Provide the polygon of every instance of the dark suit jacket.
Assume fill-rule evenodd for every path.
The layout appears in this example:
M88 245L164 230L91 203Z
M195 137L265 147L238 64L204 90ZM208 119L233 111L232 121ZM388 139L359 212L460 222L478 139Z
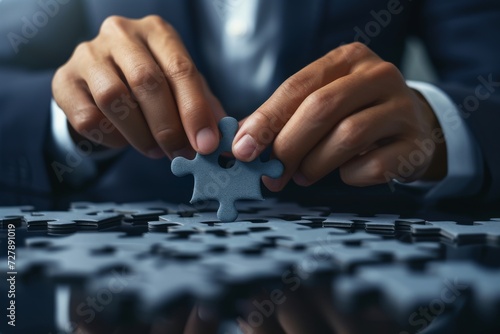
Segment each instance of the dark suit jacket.
M160 14L178 30L197 64L224 104L230 103L229 97L224 94L224 87L217 86L217 76L197 46L197 39L200 29L192 1L162 0L149 1L119 0L51 0L43 1L28 0L0 2L0 205L10 204L33 203L46 207L72 200L99 200L128 201L158 198L187 201L191 192L190 182L172 177L167 159L152 162L130 149L103 167L100 175L81 189L72 189L65 184L58 183L50 166L51 158L47 148L49 133L49 104L51 97L51 79L56 68L66 61L77 43L97 35L100 24L107 16L115 14L131 17L142 17L149 14ZM476 87L481 84L480 77L500 82L500 45L497 40L500 30L500 2L496 0L401 0L402 12L391 16L390 23L377 17L376 13L394 5L398 1L374 0L355 0L347 2L330 0L291 1L277 0L286 2L281 21L288 33L280 41L279 63L273 79L274 89L289 76L310 62L343 43L359 40L365 43L384 59L399 66L407 37L414 34L423 40L438 74L440 87L465 111L463 115L482 150L485 176L480 196L481 200L496 200L500 198L500 143L497 131L500 121L500 87L493 85L487 87L492 95L475 105ZM334 189L336 194L342 194L347 187L335 189L329 181L300 193L303 198L312 194L323 198L326 191ZM38 20L38 27L26 27L26 21ZM259 100L249 107L249 113L264 100ZM294 197L299 195L291 190L285 193ZM48 20L44 21L39 11L44 11ZM388 187L384 186L383 192L389 195Z

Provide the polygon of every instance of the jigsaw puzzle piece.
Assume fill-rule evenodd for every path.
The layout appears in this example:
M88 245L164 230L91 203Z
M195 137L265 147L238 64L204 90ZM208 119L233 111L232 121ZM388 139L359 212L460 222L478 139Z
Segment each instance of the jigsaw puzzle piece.
M124 233L96 233L92 234L88 233L85 237L75 234L68 237L54 238L43 237L27 239L27 247L19 250L18 272L25 274L42 269L43 275L60 283L79 284L90 280L97 275L116 270L133 270L134 264L137 260L133 258L140 253L140 249L147 249L147 245L137 244L129 247L110 245L113 239L120 237Z
M500 326L500 269L483 267L471 262L456 261L456 262L436 263L429 265L429 273L438 275L442 281L447 282L448 288L448 297L454 298L459 296L470 290L473 307L479 319L480 323L484 324Z
M171 310L179 307L192 305L196 302L216 300L221 294L222 287L211 279L215 274L212 269L202 266L197 262L186 260L172 261L160 260L156 258L138 260L132 271L122 273L119 278L123 283L120 292L113 295L112 302L107 309L123 316L131 317L146 323L150 323L156 318L167 313ZM88 286L87 293L92 296L103 290L109 290L110 282L117 279L111 273L95 278Z
M408 326L410 317L422 307L428 307L433 300L440 297L442 292L445 287L441 279L435 275L428 275L425 271L417 270L411 270L403 266L387 264L386 265L368 266L359 267L354 276L344 275L333 281L332 290L334 304L344 312L349 313L367 307L366 302L370 301L380 307L396 321L404 327ZM454 305L443 305L442 313L445 311L444 307L450 308Z
M235 160L233 165L221 166L218 161L220 156L231 152L231 144L238 127L237 119L226 117L219 122L219 128L222 134L219 146L213 154L203 155L197 154L193 160L188 160L182 157L175 158L170 165L175 176L182 176L193 173L194 179L194 188L191 202L215 200L219 202L218 217L221 221L233 221L238 217L238 212L234 202L242 199L261 200L260 180L262 176L279 177L283 170L283 165L277 160L263 162L258 158L251 162L244 162Z
M0 228L7 228L8 224L12 224L16 227L21 226L25 216L29 214L34 208L31 206L24 206L20 207L0 207Z
M423 225L411 225L411 232L417 236L428 235L439 235L457 242L478 242L485 243L500 244L500 221L494 220L488 221L480 221L467 225L451 221L430 221Z
M403 266L387 265L373 267L369 266L358 268L354 276L344 275L334 280L332 284L332 291L335 305L348 313L367 306L365 302L370 301L380 307L404 328L412 332L420 332L430 324L433 325L436 320L446 318L447 315L453 315L452 322L456 322L457 317L465 317L467 323L479 325L483 328L498 328L500 312L500 272L498 268L486 268L470 262L430 262L423 268L415 270Z
M157 220L161 215L178 213L186 215L197 211L193 208L183 204L177 204L160 201L151 201L149 202L139 202L118 204L110 202L103 203L81 202L75 202L71 204L70 211L82 212L89 213L104 212L122 214L124 217L124 221L129 221L134 222L150 220Z
M332 213L325 217L316 217L317 222L321 222L324 227L330 226L333 227L349 229L364 229L368 232L379 233L393 233L397 231L409 231L412 225L422 225L426 223L423 219L409 218L401 219L399 215L389 214L379 214L368 217L364 216L364 217L351 213ZM315 217L304 217L304 219L312 219Z
M77 212L55 211L51 211L49 212L32 212L31 215L25 217L28 228L46 228L52 231L69 231L74 230L77 228L87 228L98 229L120 224L122 216L114 213L100 212L93 213Z

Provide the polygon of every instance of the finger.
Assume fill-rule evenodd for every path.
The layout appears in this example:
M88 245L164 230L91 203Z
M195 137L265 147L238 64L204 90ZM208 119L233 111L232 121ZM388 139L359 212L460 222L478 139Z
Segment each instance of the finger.
M382 104L352 115L340 122L338 126L326 137L303 159L297 172L294 176L294 180L298 185L307 186L319 180L348 161L357 156L378 147L381 141L390 139L405 133L406 127L400 113L396 113L388 108L387 104Z
M113 59L123 75L129 88L143 113L143 116L146 121L152 136L160 148L170 157L179 155L180 151L190 148L189 142L186 136L178 113L176 104L164 75L149 51L139 42L133 40L121 39L119 44L112 48Z
M287 300L282 304L277 306L277 317L285 333L289 334L310 333L336 333L335 329L330 327L323 317L318 307L316 300L311 300L308 295L312 292L310 290L301 288L301 290L290 292L286 294Z
M200 306L196 305L193 308L187 320L183 333L186 334L207 333L208 334L213 333L217 333L220 326L220 321L214 311L210 309L206 306Z
M106 117L102 113L95 104L93 99L86 84L82 81L66 78L60 72L54 76L53 87L53 92L54 98L58 105L65 113L68 121L71 125L74 131L79 135L90 140L97 145L101 145L113 148L120 148L128 145L128 142Z
M103 113L117 128L128 141L133 146L140 152L151 158L157 158L165 156L154 139L144 118L138 103L133 100L126 85L121 79L115 70L113 64L100 64L95 66L90 66L84 73L84 77L89 87L91 93L96 104Z
M348 116L378 102L378 100L383 94L384 87L380 85L371 85L373 79L365 74L354 73L339 79L329 84L310 95L299 107L297 111L277 136L273 145L273 151L276 156L286 167L284 174L280 179L272 181L273 189L283 187L297 169L303 160L320 141Z
M354 186L367 186L380 184L389 182L394 179L401 181L411 181L418 178L418 173L419 167L426 164L425 158L422 154L414 164L403 162L404 159L408 159L414 149L412 145L404 141L398 141L394 143L374 150L351 161L340 167L340 174L343 181L347 184Z
M209 102L212 110L214 113L217 123L223 118L227 116L227 115L222 105L215 95L212 92L206 80L203 76L201 76L202 80L203 88L205 95Z
M331 82L356 70L359 62L360 58L364 58L368 60L377 59L375 55L365 47L356 43L335 49L326 56L312 63L285 81L266 102L251 115L246 120L236 135L233 144L233 152L238 159L245 161L250 161L254 159L270 144L299 107L309 95Z
M216 119L209 102L205 95L202 78L179 37L172 27L160 19L147 21L155 23L150 25L150 29L146 29L147 35L142 36L166 77L176 102L182 124L191 145L198 153L207 154L212 152L218 147L219 135Z

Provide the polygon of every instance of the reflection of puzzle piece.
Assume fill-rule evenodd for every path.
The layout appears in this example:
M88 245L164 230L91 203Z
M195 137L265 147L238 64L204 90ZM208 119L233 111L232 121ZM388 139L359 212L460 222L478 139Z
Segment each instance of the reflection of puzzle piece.
M29 215L29 211L33 211L33 207L29 206L25 206L21 207L0 207L0 228L6 228L9 224L13 224L17 227L20 225L26 215Z
M221 293L222 286L214 282L215 271L209 267L201 266L198 262L180 261L163 261L156 259L143 259L137 261L130 272L122 271L117 279L116 273L109 273L94 280L90 283L87 293L91 296L97 295L102 291L110 291L110 285L116 286L117 280L121 285L119 291L112 296L111 302L103 312L112 311L118 308L118 312L124 312L129 317L137 317L143 321L150 323L160 314L164 314L171 307L175 309L180 305L190 304L203 301L216 299ZM135 302L131 311L131 300Z
M236 159L233 165L227 168L220 167L219 158L224 152L231 152L232 142L238 128L238 123L234 118L226 117L219 122L219 128L222 133L222 137L218 149L210 155L197 154L194 160L188 160L182 157L178 157L173 160L171 166L172 172L177 176L183 176L189 174L193 174L195 182L191 202L217 200L220 204L217 216L222 221L234 221L238 214L234 202L243 199L262 200L260 185L260 179L263 174L276 179L283 173L283 165L277 160L263 162L258 158L250 162L242 162Z
M343 311L348 312L367 306L363 304L368 300L377 303L398 322L412 332L423 329L420 324L426 325L436 317L453 311L455 316L450 319L450 329L460 316L460 311L464 311L468 323L473 323L476 316L483 329L493 325L498 329L498 317L500 313L500 274L498 269L484 268L474 263L457 261L459 262L430 262L421 270L411 270L406 267L398 265L367 266L358 268L354 276L344 276L334 282L332 291L335 302ZM457 332L446 328L446 322L440 330L430 332ZM476 310L475 314L463 309L465 305L471 306ZM432 317L424 318L429 313ZM425 322L417 321L426 318Z
M359 237L359 243L349 244L347 240L343 240L342 236L337 240L333 239L328 242L323 242L317 245L314 245L307 250L307 253L318 257L331 259L337 266L344 270L349 270L357 266L373 263L393 262L406 263L419 263L439 259L439 243L423 243L415 245L405 244L395 240L369 239L362 240L363 237L373 235L361 233Z
M490 221L485 221L475 222L471 225L458 224L452 221L434 221L428 222L424 225L413 225L411 228L412 233L418 236L439 235L458 242L481 242L500 243L500 221L496 220L492 220Z
M46 228L50 230L71 230L78 227L83 228L90 228L97 229L107 227L113 224L119 224L121 220L121 215L113 213L109 213L99 212L95 213L75 212L62 212L53 211L49 212L34 212L29 216L24 217L29 228Z

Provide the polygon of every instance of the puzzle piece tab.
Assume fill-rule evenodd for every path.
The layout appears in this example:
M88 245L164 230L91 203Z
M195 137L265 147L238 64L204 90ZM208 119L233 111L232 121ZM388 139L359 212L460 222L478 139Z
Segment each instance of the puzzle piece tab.
M171 170L177 176L182 176L193 173L194 179L194 188L191 202L217 200L220 204L217 215L221 221L233 221L239 216L234 201L247 199L254 200L262 200L260 185L260 178L264 175L274 178L280 177L284 168L281 162L274 160L263 162L258 158L250 162L235 160L233 165L229 165L225 168L220 166L219 159L225 153L230 153L232 142L238 128L238 123L236 119L229 117L225 117L219 123L219 128L222 133L222 137L218 149L210 155L197 154L193 160L189 160L182 157L177 157L172 161Z

